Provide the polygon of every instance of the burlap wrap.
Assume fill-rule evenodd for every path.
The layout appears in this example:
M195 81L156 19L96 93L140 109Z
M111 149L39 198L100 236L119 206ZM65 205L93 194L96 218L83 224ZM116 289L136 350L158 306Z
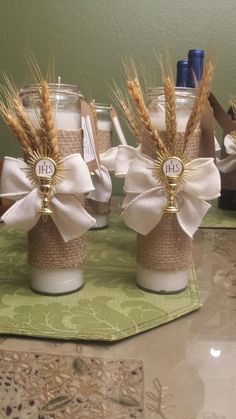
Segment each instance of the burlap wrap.
M100 154L108 150L112 147L112 131L106 131L98 130L97 133L97 146L99 154Z
M28 261L31 266L44 269L63 269L81 266L86 258L86 241L84 236L77 239L73 239L66 243L63 240L58 230L50 217L46 223L40 219L34 228L29 231L28 236ZM82 153L82 130L70 131L58 130L58 141L62 157L75 153ZM79 202L84 206L84 194L81 194L78 198Z
M176 216L169 216L164 213L159 224L146 236L139 234L137 236L137 260L138 264L150 270L165 271L174 271L187 269L191 261L192 249L191 245L192 241L183 231L178 224ZM196 130L188 142L186 148L186 154L191 159L198 157L199 153L201 130ZM146 154L155 159L155 148L150 140L145 136L142 143L142 153ZM182 152L184 137L184 133L178 133L176 147L176 152ZM160 132L161 136L168 146L166 132Z
M86 206L86 209L92 216L97 214L98 215L108 215L110 212L110 201L108 202L100 202L92 200L87 198L85 206ZM112 147L112 131L106 131L98 130L97 133L97 142L96 140L97 149L99 153L100 154L108 150Z

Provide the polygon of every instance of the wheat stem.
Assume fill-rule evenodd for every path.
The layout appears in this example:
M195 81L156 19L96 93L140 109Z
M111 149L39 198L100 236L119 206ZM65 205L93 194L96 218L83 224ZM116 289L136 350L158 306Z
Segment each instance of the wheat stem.
M185 138L184 151L188 141L192 135L197 125L200 121L202 114L204 106L207 100L209 95L213 72L213 65L210 60L204 67L202 77L198 84L198 88L197 95L195 99L193 107L186 127L185 134Z
M175 87L171 77L167 76L164 76L164 82L165 104L165 112L166 130L169 138L173 145L174 147L174 144L176 137L177 126L176 121L176 106L175 91Z
M57 134L54 123L52 113L52 106L51 104L49 90L47 82L43 79L40 83L39 95L40 99L40 108L41 124L44 134L41 138L45 141L45 145L50 153L54 153L58 154L59 152L58 142L57 138Z
M12 98L12 103L18 122L24 131L31 145L32 149L36 149L38 144L38 140L37 136L36 131L31 121L20 102L18 98Z
M118 105L122 111L128 123L130 129L132 133L136 138L139 143L141 142L142 138L139 125L130 103L127 96L126 98L125 98L122 92L118 87L119 86L115 85L115 90L113 90L113 93L116 101Z
M162 139L161 139L157 130L153 125L148 112L143 96L139 81L137 77L133 80L127 80L127 88L130 95L133 100L136 107L138 113L145 128L151 139L155 142L158 149L160 150L167 151Z
M0 102L0 113L7 125L11 130L16 137L20 144L24 155L26 157L33 151L32 146L24 130L16 119L11 113L5 106L3 102Z

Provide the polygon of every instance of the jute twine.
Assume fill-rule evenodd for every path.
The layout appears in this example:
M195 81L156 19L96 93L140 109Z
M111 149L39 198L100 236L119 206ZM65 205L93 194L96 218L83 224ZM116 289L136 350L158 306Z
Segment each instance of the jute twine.
M150 270L163 271L169 271L186 270L189 266L191 262L192 249L191 246L192 241L183 231L179 225L176 216L170 216L163 214L162 218L158 225L146 236L139 234L137 236L137 263ZM186 147L186 153L189 157L191 159L198 157L200 140L200 130L194 132ZM153 146L153 142L144 137L142 144L142 152L155 159L155 147ZM183 149L184 137L184 133L178 133L177 136L176 150L179 154ZM161 136L165 141L165 145L167 142L166 132L160 132Z
M44 222L40 219L36 225L28 234L28 261L31 266L44 269L62 269L82 266L87 254L85 237L83 236L77 239L73 239L66 243L63 240L57 228L51 218L49 217L48 221ZM70 131L59 130L57 134L61 155L64 157L73 153L82 153L82 130ZM84 206L84 194L81 194L78 198L79 202Z
M97 146L99 154L100 154L108 150L112 147L112 131L106 131L98 130L97 133Z
M100 202L92 200L87 198L85 206L86 206L86 210L92 215L109 215L110 211L110 201L108 202ZM112 131L106 131L98 130L97 133L97 147L99 154L100 154L108 150L112 147Z

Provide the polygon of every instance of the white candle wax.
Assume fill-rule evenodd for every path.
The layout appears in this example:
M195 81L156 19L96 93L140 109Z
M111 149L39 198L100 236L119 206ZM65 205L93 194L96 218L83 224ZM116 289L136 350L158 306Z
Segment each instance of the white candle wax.
M91 230L94 230L103 228L108 226L109 224L109 216L107 215L93 214L94 219L95 217L96 222L92 228L91 226Z
M56 110L58 111L53 110L53 116L55 124L57 130L70 130L72 131L80 129L81 125L81 116L79 112L77 111L62 111L58 109ZM29 108L26 111L31 121L35 127L35 128L39 128L40 126L39 121L40 117L39 113L39 109Z
M97 129L101 131L112 131L112 121L106 120L97 120Z
M31 267L31 286L33 290L40 293L44 293L54 295L68 293L75 291L82 287L84 280L83 271L83 267L60 269L42 269ZM79 112L73 111L64 111L53 109L53 116L57 130L63 130L72 131L80 129L81 125L81 116ZM39 109L29 108L25 109L32 123L36 129L40 127L39 118Z
M170 271L160 271L150 270L139 265L138 264L137 269L136 279L138 284L141 288L154 292L161 293L169 293L178 292L183 290L187 287L188 283L188 270Z
M184 109L177 109L176 111L177 131L178 132L184 132L191 112L191 108L187 109L186 108ZM166 129L165 116L165 112L163 111L156 112L150 112L150 117L152 122L157 129L165 131Z
M41 269L33 267L30 268L31 276L31 288L35 291L41 293L54 295L59 294L63 294L72 292L77 290L81 288L84 282L84 278L83 271L80 267L76 268L58 269Z

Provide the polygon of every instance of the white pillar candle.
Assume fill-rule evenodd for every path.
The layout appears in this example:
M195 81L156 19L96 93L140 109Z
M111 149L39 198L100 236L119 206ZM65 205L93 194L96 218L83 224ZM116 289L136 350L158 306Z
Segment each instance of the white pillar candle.
M110 131L111 133L112 129L112 121L104 120L97 120L97 129L100 131Z
M79 112L71 111L63 111L59 109L55 110L53 110L53 117L56 129L59 130L65 130L72 131L80 129L81 125L81 116ZM35 127L35 128L39 128L40 124L39 120L40 118L39 113L39 109L29 108L27 108L26 111L31 121Z
M84 279L83 269L79 268L56 269L41 269L30 266L31 282L31 289L39 293L54 295L70 293L80 289L83 285Z
M188 270L168 271L154 270L145 268L139 265L137 267L136 280L139 286L150 291L160 293L175 293L184 290L188 284ZM184 133L191 113L194 100L194 89L180 89L180 91L176 93L176 116L177 132ZM154 126L160 131L166 131L165 108L165 98L163 89L161 88L152 91L149 98L150 102L149 111L150 118Z
M82 266L63 269L48 269L50 268L43 269L30 266L31 280L31 286L33 290L40 293L54 295L70 293L75 291L82 287L84 280L83 268ZM81 127L81 123L80 102L81 96L77 90L74 91L75 86L64 85L64 88L61 84L53 86L51 91L53 96L52 105L52 111L55 127L57 131L61 130L70 131L78 131ZM32 88L23 89L21 93L22 101L29 118L36 129L40 128L40 111L37 91L37 87L32 86Z
M182 109L177 109L176 113L177 131L178 132L184 132L191 112L190 108L186 108ZM164 108L162 112L162 109L157 112L150 112L150 117L152 122L157 129L164 131L166 130L165 113Z
M144 289L159 293L174 293L179 292L183 290L187 287L188 283L188 270L174 271L160 271L150 270L139 265L137 267L136 279L139 286Z

